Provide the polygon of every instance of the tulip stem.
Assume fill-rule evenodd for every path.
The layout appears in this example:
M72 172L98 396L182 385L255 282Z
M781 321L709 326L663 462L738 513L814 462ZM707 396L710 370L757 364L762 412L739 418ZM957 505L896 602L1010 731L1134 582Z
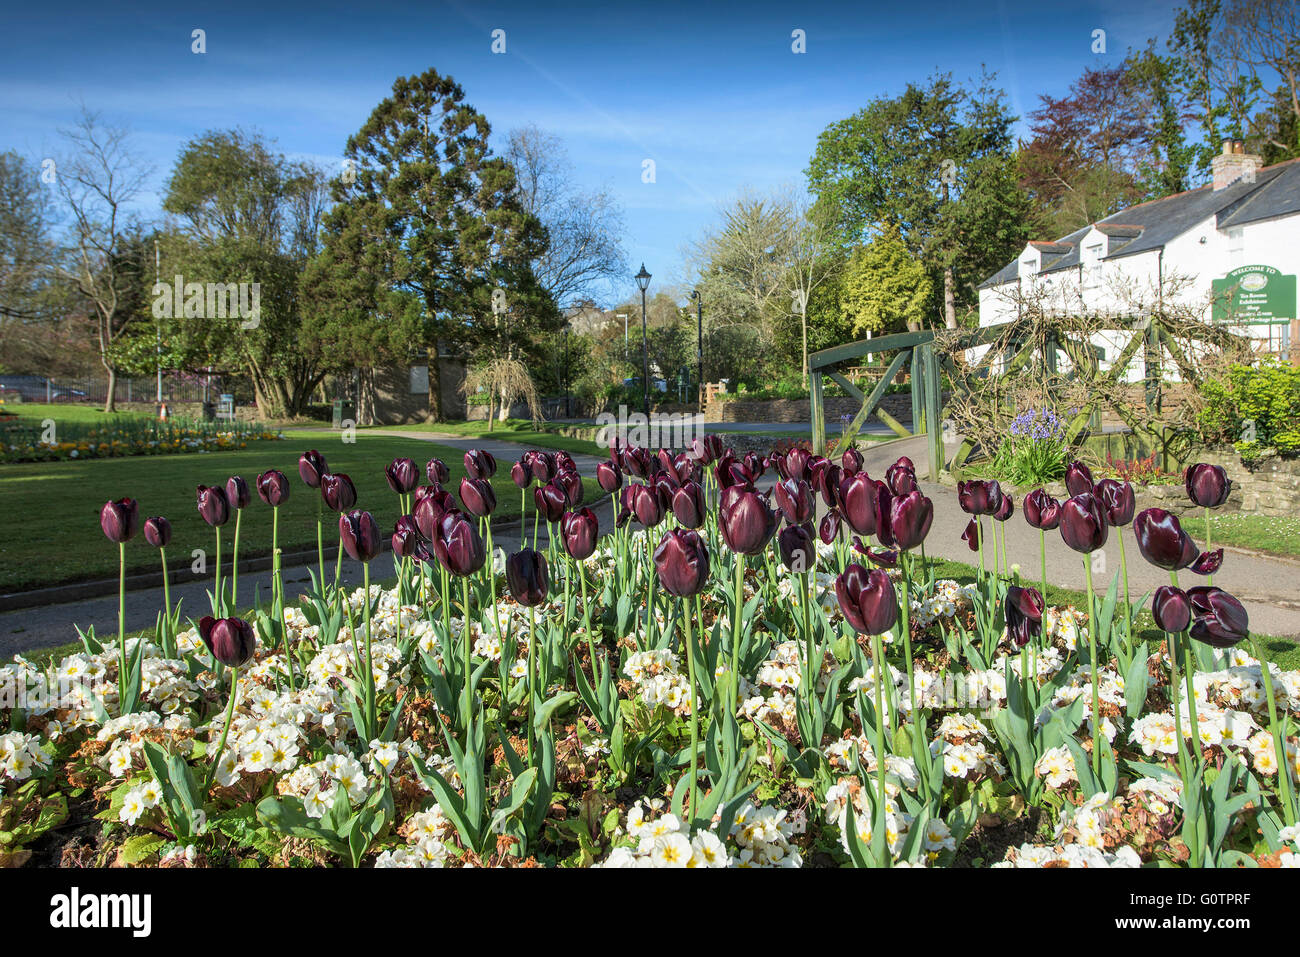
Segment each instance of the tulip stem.
M1207 505L1204 510L1206 531L1206 540L1205 553L1210 552L1212 547L1211 542L1211 520L1210 509ZM1213 585L1213 573L1211 572L1207 577L1207 587Z
M472 653L472 645L469 583L468 576L462 576L462 595L464 622L462 640L462 651L464 671L464 691L462 708L466 733L466 742L468 746L470 732L472 725L471 659Z
M743 586L745 563L745 554L738 551L735 555L734 602L731 641L732 647L731 664L733 672L731 688L731 711L734 716L737 712L740 676L740 635L743 613Z
M1192 747L1191 752L1195 764L1198 768L1203 763L1203 755L1199 735L1197 706L1194 688L1194 682L1195 664L1189 634L1185 632L1181 635L1184 657L1184 677L1186 689L1188 696L1188 710Z
M323 501L321 496L317 496L317 523L318 569L319 578L318 582L323 591L325 581L324 577L323 548L323 522L322 515Z
M683 616L685 631L685 650L687 661L691 708L690 725L691 744L689 782L690 807L688 821L693 824L699 810L697 787L698 748L699 734L699 710L697 697L693 643L692 624L689 606L685 606Z
M1297 822L1297 811L1294 790L1292 784L1293 762L1288 761L1281 725L1278 721L1276 700L1268 662L1263 656L1254 637L1250 636L1249 640L1255 657L1259 663L1269 711L1269 730L1278 763L1279 790L1283 806L1284 820L1288 826L1295 826Z
M872 635L872 650L876 720L876 740L875 744L878 788L876 812L873 816L873 842L884 848L882 859L876 863L887 868L891 864L887 836L874 834L875 827L881 822L887 820L886 765L885 737L884 733L885 719L883 704L883 686L885 666L883 647L880 634Z
M1040 541L1040 555L1042 586L1042 590L1041 594L1046 608L1047 596L1047 568L1046 555L1045 530L1039 527ZM1037 645L1041 637L1041 629L1040 634L1034 637L1034 644Z
M533 731L535 691L535 667L536 623L535 606L529 604L529 633L527 659L527 672L526 679L528 699L526 710L526 744L528 761L531 766L534 748Z
M1166 632L1170 664L1170 682L1169 691L1174 715L1176 752L1180 773L1183 783L1183 796L1184 808L1189 807L1191 802L1189 772L1181 721L1181 709L1179 700L1180 686L1178 671L1176 637L1174 633ZM1192 854L1196 855L1199 848L1189 847Z
M215 588L216 594L215 604L217 618L225 617L225 609L221 573L221 559L222 555L221 542L221 526L214 526L216 538Z
M225 748L233 717L233 713L238 692L239 667L232 668L232 679L226 712L224 728L216 751L210 763L203 790L205 797L211 788L220 760Z
M172 625L172 615L170 597L169 577L165 545L159 548L163 574L164 602L167 619L164 630L164 654L168 657L174 657L173 651L174 647L174 637Z
M376 697L372 652L371 621L371 604L369 562L363 562L363 582L365 594L365 620L366 632L365 639L366 661L366 678L365 682L367 718L370 726L370 732L377 736L379 731L377 724Z
M486 574L489 582L492 607L492 615L494 631L494 637L500 640L502 628L497 605L497 598L493 541L490 518L485 518L486 531L487 559L485 566Z
M294 664L294 651L291 644L289 627L285 615L285 598L281 562L281 555L278 545L278 507L273 507L273 586L276 618L281 627L284 652L289 673L289 683L292 691L296 691L296 684Z
M584 629L586 634L594 683L596 675L596 655L592 627L590 606L588 602L584 567L582 562L575 560L580 586L580 591L583 605L584 619Z
M984 541L982 519L980 515L975 515L976 531L976 536L978 545L980 562L980 573L981 583L986 574L984 547Z
M1094 607L1094 589L1090 554L1084 554L1084 561L1087 591L1088 613L1088 631L1092 693L1092 716L1093 728L1092 761L1094 775L1100 778L1100 750L1099 741L1103 731L1100 704L1096 633Z
M126 639L125 632L125 542L119 542L119 613L118 617L119 625L119 710L126 699L126 689L128 681L128 669L125 643Z
M810 603L811 597L809 585L810 575L807 571L800 573L801 591L801 601L805 640L805 668L806 672L804 682L811 700L815 699L815 675L813 662L814 646ZM805 742L805 747L819 747L821 742Z
M899 564L903 585L903 596L900 604L901 618L901 628L905 651L910 703L914 723L919 722L919 710L916 694L912 648L910 633L910 572L907 552L899 550Z
M232 608L238 608L238 559L242 514L242 508L236 510L236 523L232 554L232 593L231 604Z

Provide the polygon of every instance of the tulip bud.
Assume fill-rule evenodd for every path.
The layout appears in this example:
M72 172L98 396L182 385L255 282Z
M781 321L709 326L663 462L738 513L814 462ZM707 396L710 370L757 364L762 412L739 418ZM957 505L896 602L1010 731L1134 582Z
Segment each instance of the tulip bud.
M198 630L203 643L216 660L227 667L239 668L253 658L256 647L256 637L254 629L247 621L237 618L214 619L210 616L204 616L198 623Z
M543 604L547 600L549 581L547 562L543 553L526 547L507 557L505 570L507 584L511 594L518 603L527 607L532 607Z
M349 556L354 560L367 563L377 556L381 547L381 537L379 529L370 512L357 510L353 510L339 514L339 529L342 545Z
M1192 638L1217 648L1229 648L1245 639L1249 633L1248 615L1241 602L1224 590L1216 587L1199 586L1186 590L1193 618L1190 630Z
M933 518L933 502L918 490L914 490L907 495L892 500L889 525L892 536L898 548L904 552L920 545L928 534Z
M961 536L962 540L966 542L971 552L975 552L979 550L980 546L980 530L977 518L971 518Z
M841 467L844 474L851 475L856 473L862 470L864 463L864 455L855 447L850 447L844 451L841 460Z
M1130 483L1109 479L1102 479L1095 484L1094 494L1101 500L1108 524L1114 527L1124 526L1132 520L1135 508L1135 493Z
M899 610L896 592L887 572L881 569L868 570L858 563L852 563L836 578L835 589L841 611L854 630L862 634L875 635L889 631L898 620Z
M776 503L787 523L797 525L809 521L816 509L812 491L807 482L800 478L790 478L778 483L773 490Z
M1189 499L1196 505L1206 508L1216 508L1226 502L1231 492L1232 484L1223 467L1204 463L1190 465L1185 472L1185 486Z
M531 484L533 477L532 470L526 459L521 459L513 464L511 468L511 478L514 484L521 490L526 488Z
M485 480L463 477L460 482L459 491L460 498L466 511L472 515L480 518L489 516L495 508L497 503L495 493L491 483Z
M563 514L567 504L567 499L563 489L553 482L549 482L545 485L536 487L534 493L535 507L549 524L559 521Z
M697 528L704 524L707 510L703 488L697 482L689 481L674 491L671 506L675 517L680 524L691 529Z
M582 561L594 554L598 533L598 520L593 510L585 508L563 514L561 527L565 549L572 558Z
M1090 493L1083 493L1072 497L1063 504L1059 527L1064 541L1073 550L1083 553L1090 553L1104 546L1108 536L1108 528L1100 501Z
M650 456L648 450L633 446L626 446L621 451L621 463L625 471L638 478L647 479L650 473Z
M1032 527L1044 530L1052 530L1058 527L1060 519L1060 503L1039 487L1031 492L1025 497L1023 504L1024 513L1026 520Z
M108 539L114 543L121 544L131 539L138 529L138 503L132 498L123 498L118 500L107 502L101 509L101 528Z
M530 450L525 453L524 459L531 471L534 480L540 485L544 485L552 480L556 474L556 461L552 454L543 450Z
M418 491L413 515L418 529L425 540L432 542L436 536L442 517L449 511L455 509L455 502L450 493L435 486L428 494L420 495Z
M732 486L724 491L721 503L719 524L724 541L733 552L749 555L759 554L775 534L778 523L776 514L758 494L738 486Z
M284 504L289 498L290 485L287 476L281 471L273 469L262 473L257 477L256 485L259 496L264 502L273 507L278 507Z
M1069 464L1066 471L1065 482L1069 495L1073 497L1087 493L1092 493L1094 486L1093 478L1089 468L1080 461L1076 460Z
M901 458L886 470L885 482L889 487L892 494L896 496L905 496L918 487L914 469L910 465L910 459Z
M840 534L842 521L841 514L838 509L832 509L825 514L819 524L818 532L820 540L827 545L833 544L838 538Z
M597 465L596 472L596 478L602 490L608 494L613 494L622 486L623 480L622 471L615 462L602 462Z
M1040 633L1044 603L1041 595L1036 589L1019 587L1013 585L1008 587L1004 603L1004 613L1009 633L1017 647L1025 647L1029 641Z
M497 467L495 459L488 451L475 449L467 451L464 456L464 467L469 477L477 479L490 479L495 473Z
M331 510L337 512L344 512L354 507L357 501L357 495L355 487L349 476L344 473L330 473L322 478L320 487L324 503Z
M839 484L838 500L844 519L852 530L859 535L869 536L877 533L879 526L878 503L879 492L877 483L865 472L860 471L843 479Z
M409 458L395 458L385 469L386 478L391 489L399 495L408 494L414 490L419 484L419 473L413 460Z
M154 516L146 519L143 527L144 537L149 544L158 548L164 548L170 543L172 536L172 526L166 518L161 516Z
M782 562L792 573L803 574L811 571L815 568L817 555L811 523L786 525L777 536L778 549Z
M1152 615L1157 625L1161 630L1178 635L1189 627L1191 620L1191 605L1187 593L1181 589L1171 585L1163 585L1156 589L1152 601Z
M703 540L697 532L687 529L673 529L666 533L653 554L653 561L661 585L668 593L680 598L689 598L699 593L707 583L709 571L709 555Z
M201 516L209 526L218 527L224 525L229 519L229 505L224 488L219 487L197 486L197 507Z
M574 469L565 468L558 472L554 480L556 485L563 491L567 507L575 508L582 504L584 493L583 481L579 473Z
M648 529L656 526L663 520L666 510L658 493L650 486L637 484L629 486L630 492L629 496L632 514L641 525Z
M449 468L443 461L437 458L431 458L426 465L426 475L429 482L433 485L441 488L445 485L449 478Z
M1140 552L1149 563L1168 571L1174 571L1190 566L1196 559L1200 551L1191 536L1183 530L1177 517L1164 509L1150 508L1138 514L1133 522L1133 530Z
M471 521L461 512L453 509L444 513L437 525L431 544L434 553L442 565L451 573L460 576L468 576L482 568L486 558L483 543Z
M245 480L240 476L232 476L226 482L226 494L229 505L234 508L241 510L249 504L251 497L249 488Z
M301 455L298 466L300 477L305 484L313 488L319 488L324 475L328 474L328 468L325 458L317 451L313 449Z
M397 519L391 538L391 546L395 555L405 558L416 554L417 547L421 542L421 533L413 515L403 515Z
M1014 502L1012 496L1007 493L1003 493L998 508L991 514L995 521L1004 522L1010 518L1014 513Z

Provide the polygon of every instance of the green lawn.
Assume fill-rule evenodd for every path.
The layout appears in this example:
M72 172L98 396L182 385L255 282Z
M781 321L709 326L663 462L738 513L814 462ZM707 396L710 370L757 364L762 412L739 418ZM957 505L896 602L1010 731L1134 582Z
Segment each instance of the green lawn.
M117 572L117 550L101 535L98 512L106 500L132 496L139 502L141 518L161 514L172 522L175 537L168 550L169 564L189 563L192 549L214 550L214 534L196 512L195 486L221 484L231 475L242 474L252 490L256 474L277 467L290 476L292 493L280 516L281 548L315 547L318 492L302 484L296 470L300 453L313 446L326 457L332 471L347 473L358 489L358 507L372 511L384 531L389 531L399 514L398 498L388 487L383 468L395 457L410 456L421 468L432 457L443 458L452 473L448 487L454 491L464 473L462 451L422 440L361 434L352 445L341 442L338 433L304 433L285 442L267 443L239 451L168 456L144 456L71 462L24 463L0 466L0 591L19 591L74 581L114 577ZM271 545L271 511L253 491L253 500L245 511L241 534L241 557L269 553ZM158 570L158 553L139 535L126 545L129 573ZM495 478L499 519L518 518L520 495L504 469ZM326 514L326 548L337 542L337 520ZM235 522L223 527L223 557L229 558ZM603 497L593 478L585 482L588 503Z
M1284 556L1300 557L1300 518L1282 518L1236 513L1211 513L1211 544L1236 546ZM1192 512L1183 518L1182 525L1204 545L1205 539L1205 524L1203 514Z
M414 424L395 426L378 426L385 431L397 431L454 435L460 438L501 441L518 444L525 448L538 448L567 451L572 454L583 454L603 458L608 457L608 450L589 439L576 438L542 430L534 430L530 421L512 419L502 423L495 423L490 432L485 422L472 422L464 421Z
M152 419L152 416L134 412L119 412L108 415L103 412L102 407L72 404L18 403L0 403L0 412L16 414L21 420L30 420L37 423L46 418L51 418L60 423L72 423L84 425L103 425L122 424L130 420Z

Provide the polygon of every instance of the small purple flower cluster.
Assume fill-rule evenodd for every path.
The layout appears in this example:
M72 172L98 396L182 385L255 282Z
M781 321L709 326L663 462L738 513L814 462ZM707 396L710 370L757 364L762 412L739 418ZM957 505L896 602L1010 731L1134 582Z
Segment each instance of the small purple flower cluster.
M1026 437L1036 440L1061 440L1065 434L1065 424L1052 409L1039 410L1032 408L1018 414L1009 426L1009 435L1017 437Z

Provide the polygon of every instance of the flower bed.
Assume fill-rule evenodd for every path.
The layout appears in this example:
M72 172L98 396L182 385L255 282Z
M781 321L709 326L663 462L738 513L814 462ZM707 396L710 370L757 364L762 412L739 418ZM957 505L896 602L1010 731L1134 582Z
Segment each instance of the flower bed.
M236 423L220 424L174 420L165 422L139 416L108 426L90 426L80 423L55 423L49 431L40 422L19 420L21 425L29 427L19 432L0 432L0 462L60 461L140 455L158 455L241 449L255 442L283 440L285 434L256 423Z
M366 585L340 590L321 554L315 589L289 607L280 588L247 620L231 617L219 559L207 617L185 629L168 601L157 630L141 636L83 636L83 650L42 667L20 657L0 671L0 700L8 733L0 738L0 864L38 860L156 866L325 865L408 867L560 865L622 867L948 866L975 859L1004 867L1298 864L1295 788L1300 677L1257 658L1236 600L1215 588L1161 589L1152 608L1163 635L1141 634L1119 578L1080 607L1052 607L998 555L996 526L1010 517L996 482L962 485L982 572L972 584L936 578L921 552L933 512L905 458L874 481L853 452L832 464L796 447L782 455L735 457L712 436L678 457L625 448L597 476L618 507L618 526L600 541L570 459L531 451L511 471L553 542L506 556L478 536L494 505L492 456L470 451L458 498L442 488L446 467L431 461L425 487L410 459L387 467L398 515L391 546L404 559L395 588L369 585L369 561L379 552L379 527L317 453L302 456L299 474L337 517L340 550L366 565ZM1166 513L1132 516L1131 489L1094 482L1076 462L1065 477L1074 494L1063 505L1039 493L1022 504L1032 525L1059 530L1084 559L1109 523L1132 522L1145 560L1212 575L1223 555L1201 552ZM200 488L198 508L216 534L251 502L247 486ZM100 522L110 541L124 543L140 524L134 501L108 502ZM71 816L98 824L96 844L57 843L50 830ZM1189 473L1187 489L1199 503L1227 496L1214 471ZM255 484L273 516L287 494L287 476L268 471ZM169 526L152 517L144 536L165 549ZM817 494L832 506L818 529L810 525ZM752 484L770 467L780 482L762 495ZM1006 845L990 834L1027 822Z

